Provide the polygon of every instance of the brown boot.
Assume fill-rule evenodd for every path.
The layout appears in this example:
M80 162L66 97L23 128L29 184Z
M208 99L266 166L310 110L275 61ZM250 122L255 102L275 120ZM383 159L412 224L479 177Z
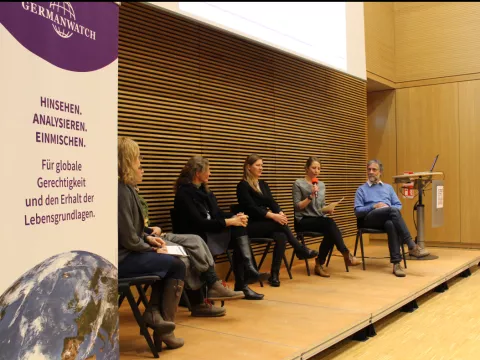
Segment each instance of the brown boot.
M322 265L321 266L317 257L315 260L315 264L314 273L319 276L324 277L330 277L330 274L324 269Z
M403 268L401 267L400 263L394 263L393 266L393 274L398 277L405 277L406 275Z
M151 297L148 305L143 315L143 318L147 326L151 328L160 333L164 334L173 331L175 328L175 323L168 321L164 321L160 313L160 302L161 290L159 282L155 282L152 286Z
M346 251L346 252L342 254L344 258L344 261L347 266L356 266L361 264L361 262L354 257L349 251Z
M225 315L226 311L225 307L218 307L213 305L210 300L206 299L203 303L195 305L192 306L191 315L191 316L196 317L220 317Z
M162 310L163 319L173 322L175 321L177 307L184 288L184 282L181 280L168 278L164 280ZM173 331L166 334L154 331L153 337L155 345L158 351L161 351L162 342L166 343L167 348L174 349L184 346L184 340L181 338L176 338Z
M228 285L223 281L219 280L212 285L208 291L207 297L210 301L214 301L242 299L246 296L242 291L234 291L228 288Z
M417 244L416 243L415 248L414 248L410 250L409 251L410 256L413 256L419 258L427 256L430 254L426 249L422 248Z

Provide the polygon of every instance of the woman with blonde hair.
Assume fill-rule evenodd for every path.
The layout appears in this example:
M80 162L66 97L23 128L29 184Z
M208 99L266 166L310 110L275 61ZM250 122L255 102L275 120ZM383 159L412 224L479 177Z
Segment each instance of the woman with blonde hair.
M275 244L271 268L271 276L268 280L271 286L280 287L279 272L287 241L291 244L295 251L296 255L299 259L308 259L316 257L318 254L315 250L311 250L299 242L292 233L288 225L288 219L274 198L268 185L264 180L260 180L263 170L263 160L258 154L251 154L246 159L244 163L243 180L238 183L237 188L237 195L238 201L242 209L249 217L250 222L247 229L250 237L270 237L275 240Z
M259 274L254 263L250 247L249 239L245 228L248 222L248 218L244 213L233 214L222 211L219 207L215 196L208 186L209 178L211 174L208 160L201 156L194 156L188 160L176 181L174 189L175 193L174 208L176 215L176 220L172 219L178 232L196 234L204 239L213 255L223 254L228 248L233 248L233 270L235 278L235 291L243 291L246 300L261 300L263 295L257 293L248 287L248 284L267 278L269 274Z
M153 284L151 296L143 317L147 326L153 329L154 342L157 350L161 351L162 341L170 348L182 347L184 343L183 339L176 338L173 333L176 309L178 305L183 289L186 270L184 263L179 259L168 254L165 241L154 235L145 235L144 230L144 219L139 198L135 187L142 181L143 173L139 147L132 139L121 136L118 140L118 270L119 278L125 278L146 275L157 275L162 278L163 289L158 281Z
M315 157L309 157L306 162L305 167L305 174L304 178L297 179L294 183L292 193L295 210L295 216L299 231L310 231L323 233L324 237L319 248L319 253L316 259L315 274L324 277L330 277L330 275L323 266L330 250L335 245L342 254L346 265L351 266L359 265L360 263L350 252L344 243L342 235L334 220L326 215L333 213L339 202L334 202L328 205L325 202L325 193L326 189L325 184L317 179L321 168L321 163L319 159ZM311 180L316 179L315 183Z

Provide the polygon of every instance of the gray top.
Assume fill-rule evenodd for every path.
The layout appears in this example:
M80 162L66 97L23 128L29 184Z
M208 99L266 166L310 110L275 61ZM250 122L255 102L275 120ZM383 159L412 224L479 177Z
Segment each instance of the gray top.
M144 221L141 204L137 194L134 188L119 181L118 184L118 263L124 260L130 252L145 252L153 250L151 246L146 242L146 238L144 232Z
M310 195L312 191L312 184L308 183L305 179L298 179L294 182L292 191L294 207L295 211L295 217L298 222L305 216L314 217L327 216L320 211L325 205L325 192L326 188L324 183L321 181L318 182L318 196L312 199L312 200L304 209L300 210L297 204L302 201Z

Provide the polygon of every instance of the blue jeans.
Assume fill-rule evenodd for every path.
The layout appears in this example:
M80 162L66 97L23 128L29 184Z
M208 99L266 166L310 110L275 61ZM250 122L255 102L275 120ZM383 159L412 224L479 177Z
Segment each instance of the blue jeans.
M363 226L366 228L370 228L383 230L387 233L389 249L390 253L391 263L399 263L402 259L400 252L400 247L403 243L407 244L409 249L412 250L415 246L415 244L400 212L400 210L394 207L385 207L383 208L375 209L369 212L363 219Z
M162 278L171 278L184 281L186 270L184 263L179 259L173 256L165 254L159 254L153 251L149 252L130 252L124 260L119 263L118 270L118 274L119 278L124 278L140 276L154 275L159 276Z

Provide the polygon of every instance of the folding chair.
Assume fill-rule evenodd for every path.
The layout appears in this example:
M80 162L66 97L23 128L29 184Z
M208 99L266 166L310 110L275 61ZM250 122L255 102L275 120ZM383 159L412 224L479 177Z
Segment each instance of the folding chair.
M131 291L131 286L136 286L139 291L140 297L145 305L147 302L142 286L152 285L154 282L162 280L159 276L138 276L140 277L124 278L118 278L118 290L119 298L118 305L119 309L126 296L137 323L139 325L141 334L144 336L151 351L155 358L159 358L159 354L155 347L139 309L137 304Z
M364 252L363 235L364 233L375 234L380 234L387 233L383 230L379 229L368 228L363 226L363 219L357 218L357 232L355 245L354 256L356 255L358 244L360 241L360 246L362 258L362 266L364 271L366 268ZM404 267L407 268L405 251L403 242L400 247L401 249L404 262Z
M297 239L305 246L306 246L305 241L305 237L315 238L318 237L323 237L324 235L323 233L319 232L307 231L303 231L299 230L299 227L298 222L294 216L294 228L297 235ZM304 259L305 262L308 276L312 275L311 274L308 259ZM333 246L329 251L327 260L326 265L328 267L332 253L333 253ZM293 250L290 265L290 269L293 265L294 258L296 252L294 251ZM346 264L346 271L349 272L348 266Z

